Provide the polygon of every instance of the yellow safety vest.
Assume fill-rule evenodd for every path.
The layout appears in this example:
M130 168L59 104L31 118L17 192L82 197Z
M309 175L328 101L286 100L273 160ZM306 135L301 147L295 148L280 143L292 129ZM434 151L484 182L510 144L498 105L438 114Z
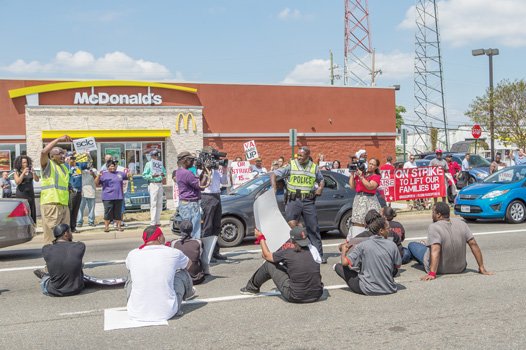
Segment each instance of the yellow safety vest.
M295 193L299 190L302 194L307 194L311 192L316 182L316 174L317 166L313 162L309 161L305 168L301 167L298 160L293 160L290 165L290 175L286 181L288 191Z
M67 206L69 201L69 193L68 189L69 179L69 172L67 168L64 164L59 165L50 159L49 164L50 173L48 177L44 177L44 172L41 181L42 185L41 190L40 204L46 204L53 203Z

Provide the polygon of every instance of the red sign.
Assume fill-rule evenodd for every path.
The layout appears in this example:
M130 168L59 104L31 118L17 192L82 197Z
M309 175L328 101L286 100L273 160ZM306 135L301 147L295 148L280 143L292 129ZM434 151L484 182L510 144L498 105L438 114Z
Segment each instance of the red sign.
M482 132L480 125L476 124L472 127L472 136L476 139L477 139L481 136Z
M446 193L444 170L440 167L418 167L416 168L398 169L381 171L382 176L381 183L384 193L386 201L391 202L399 200L410 200L426 198L445 197Z

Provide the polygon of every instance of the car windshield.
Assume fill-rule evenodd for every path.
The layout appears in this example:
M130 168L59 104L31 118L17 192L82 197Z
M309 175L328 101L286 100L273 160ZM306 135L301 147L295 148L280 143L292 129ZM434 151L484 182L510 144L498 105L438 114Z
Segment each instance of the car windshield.
M490 166L490 162L484 158L479 155L473 154L474 155L470 155L469 163L471 167L475 168L480 167L488 167Z
M148 181L147 181L141 176L133 176L132 180L128 182L128 192L148 192Z
M506 168L499 171L486 178L483 182L486 183L495 183L504 184L517 182L523 180L526 176L526 167L509 167L511 168Z
M260 176L242 185L231 192L230 195L247 195L258 189L260 186L269 181L269 176Z

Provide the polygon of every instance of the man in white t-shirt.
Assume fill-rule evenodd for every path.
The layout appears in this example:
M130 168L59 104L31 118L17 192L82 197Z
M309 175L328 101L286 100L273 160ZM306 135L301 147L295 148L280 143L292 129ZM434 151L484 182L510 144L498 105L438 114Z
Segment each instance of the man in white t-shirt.
M162 230L155 226L148 226L143 233L144 244L130 252L126 259L126 266L129 271L129 277L126 283L127 299L127 311L130 319L141 321L161 321L170 319L175 315L179 316L183 314L180 308L182 301L192 297L195 293L190 275L186 269L191 265L191 261L179 250L166 246Z
M417 166L416 162L415 161L415 156L412 154L409 155L409 160L404 163L403 167L404 169L409 168L416 168Z

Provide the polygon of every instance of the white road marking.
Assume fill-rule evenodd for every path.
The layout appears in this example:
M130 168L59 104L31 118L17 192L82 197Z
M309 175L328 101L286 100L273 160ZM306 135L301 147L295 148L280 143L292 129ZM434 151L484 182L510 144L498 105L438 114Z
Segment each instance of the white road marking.
M490 231L486 232L473 233L474 236L479 236L497 234L511 233L526 232L526 229L517 229L513 230ZM98 261L88 262L84 264L87 267L102 265L115 264L123 264L126 260L110 260L108 261ZM45 267L43 265L36 266L29 266L8 268L0 269L0 272L8 272L17 271L32 270ZM252 254L261 252L261 249L254 249L252 250L241 250L226 252L223 254L228 256L233 255ZM427 239L427 236L423 236L417 237L406 238L406 241L414 241L423 240ZM342 243L333 243L329 244L324 244L323 247L333 247L338 246Z

